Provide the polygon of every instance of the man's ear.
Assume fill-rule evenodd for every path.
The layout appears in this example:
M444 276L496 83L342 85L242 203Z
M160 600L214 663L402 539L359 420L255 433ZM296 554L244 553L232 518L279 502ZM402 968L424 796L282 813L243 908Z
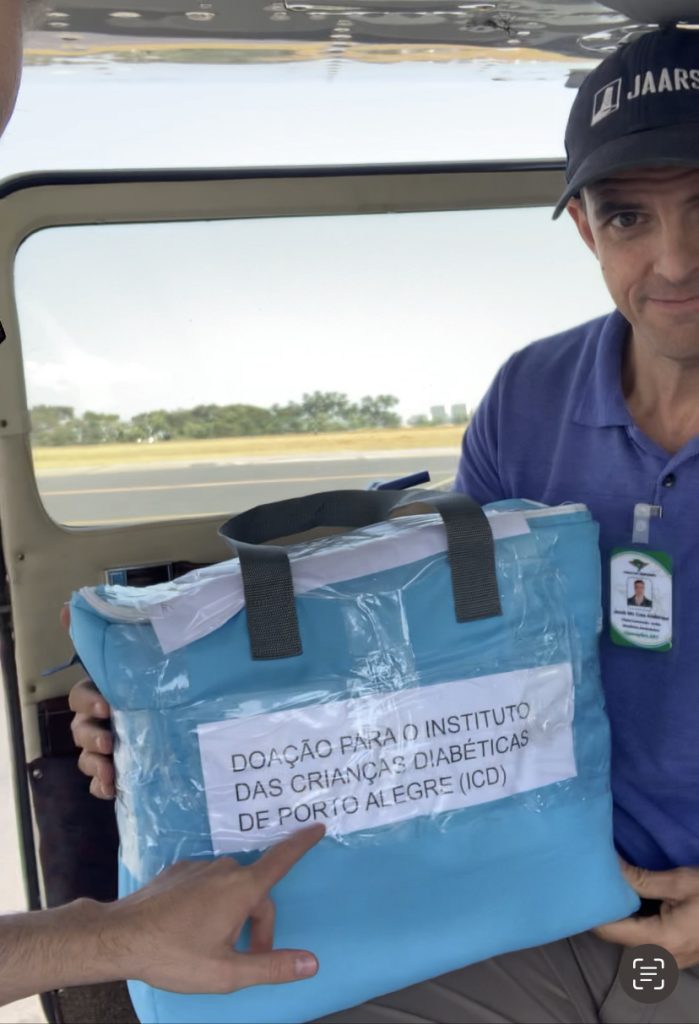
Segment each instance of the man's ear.
M572 198L567 205L567 211L573 220L582 239L594 255L598 256L595 242L588 217L585 203L582 198Z

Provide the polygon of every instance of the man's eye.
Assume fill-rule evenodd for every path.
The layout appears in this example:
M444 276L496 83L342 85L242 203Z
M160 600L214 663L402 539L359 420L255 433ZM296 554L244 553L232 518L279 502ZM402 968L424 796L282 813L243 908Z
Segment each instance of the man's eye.
M622 212L611 218L610 223L612 226L624 229L632 228L639 223L639 215L634 212Z

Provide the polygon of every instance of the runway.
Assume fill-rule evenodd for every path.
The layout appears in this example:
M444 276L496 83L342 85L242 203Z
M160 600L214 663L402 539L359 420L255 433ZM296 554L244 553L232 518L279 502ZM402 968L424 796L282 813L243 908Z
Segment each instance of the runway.
M233 514L266 502L327 490L352 488L365 490L374 480L389 481L423 470L431 472L430 486L450 488L457 466L458 452L444 449L422 451L356 454L341 457L199 463L170 465L164 464L49 473L38 477L39 490L49 513L59 522L76 525L111 522L130 523L183 516L203 516L217 514Z

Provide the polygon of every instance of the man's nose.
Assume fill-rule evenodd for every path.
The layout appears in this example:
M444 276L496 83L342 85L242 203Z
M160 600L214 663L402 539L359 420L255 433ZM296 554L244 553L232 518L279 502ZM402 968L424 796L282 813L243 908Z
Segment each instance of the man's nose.
M678 286L692 282L696 285L699 280L699 229L695 218L685 218L681 215L662 225L659 236L654 269L655 273L670 283Z

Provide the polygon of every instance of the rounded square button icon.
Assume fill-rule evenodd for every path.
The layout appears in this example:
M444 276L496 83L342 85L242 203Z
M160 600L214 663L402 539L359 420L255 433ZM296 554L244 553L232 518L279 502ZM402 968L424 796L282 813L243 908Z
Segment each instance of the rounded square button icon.
M647 1004L658 1003L668 998L676 988L679 978L679 969L676 961L672 954L662 947L651 943L624 950L619 970L619 979L623 989L635 1001Z

